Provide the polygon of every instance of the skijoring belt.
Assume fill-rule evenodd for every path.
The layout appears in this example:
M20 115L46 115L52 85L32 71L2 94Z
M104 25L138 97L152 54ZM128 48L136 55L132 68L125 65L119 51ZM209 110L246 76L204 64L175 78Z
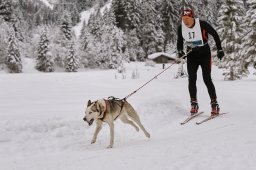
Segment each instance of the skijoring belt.
M187 50L189 51L190 50L195 51L199 50L208 46L208 42L206 42L206 44L205 42L203 46L197 46L193 47L187 46Z

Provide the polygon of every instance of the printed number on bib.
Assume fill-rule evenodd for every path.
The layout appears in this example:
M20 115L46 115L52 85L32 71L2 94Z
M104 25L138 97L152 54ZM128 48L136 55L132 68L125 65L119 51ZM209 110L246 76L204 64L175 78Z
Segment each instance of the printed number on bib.
M185 38L185 40L188 45L189 46L193 48L197 46L203 46L204 44L202 35L201 30L200 22L198 18L196 18L195 21L195 25L191 28L187 27L182 20L182 36L184 40Z
M195 32L189 32L189 39L194 39L195 37Z

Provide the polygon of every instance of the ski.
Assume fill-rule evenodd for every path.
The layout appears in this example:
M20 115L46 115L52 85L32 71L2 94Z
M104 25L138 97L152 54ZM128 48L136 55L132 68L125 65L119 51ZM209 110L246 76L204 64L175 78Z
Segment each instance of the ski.
M220 114L212 116L210 116L206 118L199 122L196 122L197 125L199 125L203 123L213 119L224 114L228 114L226 113L220 113Z
M181 123L179 124L184 125L185 124L194 118L202 114L203 113L205 112L202 111L200 112L199 112L193 115L191 115L185 120Z

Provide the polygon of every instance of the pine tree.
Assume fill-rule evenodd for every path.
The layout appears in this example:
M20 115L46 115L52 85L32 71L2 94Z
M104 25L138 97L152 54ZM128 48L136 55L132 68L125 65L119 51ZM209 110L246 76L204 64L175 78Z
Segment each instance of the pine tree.
M172 43L173 45L176 41L176 37L177 27L179 19L178 13L179 13L178 5L177 1L173 0L163 0L163 1L160 8L161 13L163 22L162 29L164 32L164 51L167 51L167 48L168 44Z
M90 39L90 37L92 37L91 33L89 32L89 28L85 22L83 22L83 24L80 36L80 45L81 45L80 47L82 51L86 50Z
M8 23L6 22L2 22L2 24L0 19L0 64L3 64L7 55L8 55L8 53L6 49L8 48L8 44L9 34L8 36L10 28L10 27Z
M241 25L243 18L244 12L243 5L242 1L238 0L225 0L225 2L223 3L219 12L219 16L218 21L219 25L217 29L218 32L222 40L222 45L225 52L225 56L223 59L222 63L229 71L230 72L226 74L226 79L233 80L234 80L240 77L239 74L241 56L240 52L241 48L240 43L241 45L241 38L243 34L244 31Z
M64 11L63 14L63 15L60 22L61 26L61 30L67 40L71 40L72 38L71 26L72 27L71 15L68 11Z
M5 21L10 21L11 19L12 12L13 8L12 10L12 5L10 1L8 0L0 0L0 17L2 16Z
M84 47L86 47L84 56L85 55L91 65L106 69L113 68L117 68L127 57L127 51L125 48L126 43L125 38L124 32L120 29L115 26L116 21L114 15L113 10L105 10L102 17L100 10L95 15L91 15L89 20L88 25L83 31L87 32L88 37L84 38Z
M125 10L125 5L124 7L125 0L113 0L112 3L112 7L115 14L117 25L117 27L122 29L125 30L126 30L129 24L127 23L129 22L128 19L127 14Z
M88 55L90 48L90 43L91 45L94 40L94 37L90 32L89 26L84 21L80 36L79 41L79 46L78 55L80 56L81 60L81 64L85 65L84 66L84 67L88 67L89 63L89 60L90 56Z
M122 50L126 42L125 43L125 39L124 32L120 29L114 26L111 26L107 25L105 26L104 26L102 31L103 33L101 37L101 41L97 43L99 46L97 50L97 61L96 61L101 68L107 68L109 69L116 68L121 65L122 65L122 62L126 60L126 52Z
M69 53L67 57L66 58L66 71L69 72L77 72L78 69L80 64L80 60L77 54L76 55L75 47L74 49L75 44L76 43L72 42L69 49Z
M114 12L111 8L110 10L105 10L103 16L101 17L105 19L102 20L102 26L100 30L101 34L101 38L99 39L101 44L100 48L98 49L100 50L99 59L100 63L103 63L103 68L117 68L117 67L122 65L123 60L127 59L126 58L126 50L124 50L124 46L126 45L125 36L123 31L115 26L116 22Z
M127 41L126 49L128 52L128 56L130 61L144 61L145 59L145 54L140 44L140 39L139 41L136 29L132 29L134 30L129 31L126 36L126 43Z
M88 26L91 34L94 36L96 37L94 38L100 38L102 34L101 29L103 22L100 10L99 8L95 14L91 14L88 22Z
M162 23L161 13L156 9L160 6L159 2L157 2L153 0L148 0L150 1L144 1L142 5L142 8L143 18L138 29L138 32L141 37L139 37L142 45L143 50L144 50L146 55L145 58L150 54L157 52L163 51L164 43L164 33L162 29L163 21Z
M36 69L40 71L47 72L53 72L55 70L54 67L54 63L53 58L50 52L49 51L48 44L49 46L49 41L46 34L46 30L45 29L40 38L40 40L38 50L38 55L36 61Z
M212 24L216 26L218 25L217 20L218 20L219 10L220 9L223 2L223 0L213 0L215 1L211 1L209 2L209 6L210 8L208 9L212 11L212 16L213 14L212 19Z
M248 70L248 65L253 64L256 62L256 14L256 1L252 0L249 0L247 3L249 7L249 8L246 14L244 27L245 26L247 28L246 33L242 40L243 40L243 48L242 53L244 56L242 60L244 64L244 67L245 71Z
M141 61L145 60L146 55L141 45L142 33L141 28L142 30L141 25L143 18L143 12L141 7L143 2L144 1L138 0L113 0L111 10L113 10L116 22L116 26L124 31L124 33L126 36L127 45L126 45L125 49L129 55L129 59L133 61L135 60L139 60Z
M11 73L21 73L22 71L22 64L21 57L19 49L17 45L15 36L13 32L12 31L9 39L8 42L9 43L8 48L8 54L6 58L5 63L6 64L8 68Z
M54 60L57 66L64 68L65 68L65 62L67 53L68 53L71 41L75 38L74 33L71 28L72 27L71 22L71 17L70 13L66 10L65 10L61 19L60 18L59 29L57 32L55 37L54 38L54 47L55 45L58 49L58 53L55 56ZM56 51L55 49L52 51Z

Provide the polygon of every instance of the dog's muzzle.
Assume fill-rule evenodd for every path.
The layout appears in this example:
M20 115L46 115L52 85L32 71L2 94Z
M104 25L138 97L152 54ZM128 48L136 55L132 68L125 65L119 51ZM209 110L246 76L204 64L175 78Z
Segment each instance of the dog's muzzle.
M92 119L89 121L85 118L82 119L87 122L89 125L89 126L93 124L91 123L93 123L94 119Z

